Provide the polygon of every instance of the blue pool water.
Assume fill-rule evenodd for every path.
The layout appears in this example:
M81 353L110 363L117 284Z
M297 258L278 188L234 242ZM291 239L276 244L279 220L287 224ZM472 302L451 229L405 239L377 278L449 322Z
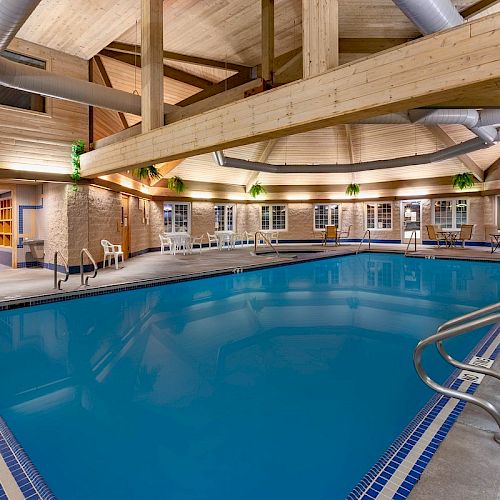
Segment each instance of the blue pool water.
M0 313L0 413L59 499L261 499L343 499L432 395L412 370L412 351L419 339L426 337L443 321L500 299L500 264L444 260L425 260L387 254L363 254L75 300ZM444 381L452 371L432 350L423 359L432 376ZM449 341L450 353L464 358L485 332Z

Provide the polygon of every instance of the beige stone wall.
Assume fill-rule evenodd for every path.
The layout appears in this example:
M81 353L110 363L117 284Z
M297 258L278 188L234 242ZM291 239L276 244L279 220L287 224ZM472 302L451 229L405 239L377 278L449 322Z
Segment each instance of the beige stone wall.
M147 200L132 196L129 199L129 228L131 237L130 240L130 253L134 254L150 249L150 236L151 230L149 222L150 218L150 202Z

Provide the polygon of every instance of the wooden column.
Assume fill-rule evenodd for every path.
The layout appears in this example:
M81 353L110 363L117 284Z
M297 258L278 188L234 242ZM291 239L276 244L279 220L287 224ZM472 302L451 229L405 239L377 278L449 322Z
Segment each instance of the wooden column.
M339 60L338 55L339 51L338 44L338 0L302 0L303 56L303 76L306 78L323 73L332 68L338 66Z
M141 104L142 118L142 134L164 125L163 100L163 0L141 0L141 60L142 66L141 70L142 84Z
M261 0L262 41L262 77L265 82L272 82L274 69L274 0Z

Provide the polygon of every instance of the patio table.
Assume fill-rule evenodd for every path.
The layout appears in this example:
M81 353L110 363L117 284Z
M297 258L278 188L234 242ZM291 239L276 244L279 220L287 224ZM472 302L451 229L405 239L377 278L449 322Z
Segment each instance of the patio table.
M190 234L183 232L179 232L175 233L164 233L164 236L170 239L171 243L171 254L176 256L177 250L181 249L184 255L190 252L190 244L189 246L190 238Z
M456 240L460 232L456 231L439 231L436 233L442 235L442 236L445 241L447 247L454 247L455 245Z
M235 241L236 233L233 231L215 231L215 234L218 240L218 243L219 249L223 249L225 244L227 244L226 247L229 250L235 247Z

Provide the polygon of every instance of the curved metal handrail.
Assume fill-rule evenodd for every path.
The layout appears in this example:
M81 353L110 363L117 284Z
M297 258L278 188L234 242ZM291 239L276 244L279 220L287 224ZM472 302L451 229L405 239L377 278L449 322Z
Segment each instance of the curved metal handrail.
M62 290L61 284L67 282L70 274L67 260L64 257L58 250L54 254L54 289ZM65 279L58 279L58 256L60 256L63 262L65 269Z
M414 252L418 251L417 250L417 231L415 230L413 231L412 231L408 244L405 251L405 256L407 256L409 252L409 248L411 244L413 238L415 235L414 244Z
M97 277L98 267L94 259L87 248L83 248L80 253L80 269L81 285L88 286L88 280ZM93 265L94 269L93 275L88 275L84 278L84 255L88 255L87 256Z
M367 233L368 235L368 248L371 249L371 233L370 229L367 229L364 234L362 238L356 251L356 255L359 253L361 246L365 240L366 238Z
M254 236L254 252L256 256L257 254L257 248L258 240L257 235L261 235L262 239L271 247L276 254L279 259L280 256L278 250L276 249L269 239L266 234L261 231L257 231Z
M423 350L429 345L434 343L438 344L447 339L496 323L500 321L500 303L498 303L449 321L440 326L436 333L418 343L413 355L414 366L418 374L424 383L434 390L449 397L460 399L474 404L482 408L492 416L498 425L499 429L495 434L495 440L500 443L500 412L492 403L484 399L446 387L437 383L429 377L423 368L421 359ZM450 362L453 366L477 373L493 376L499 378L498 373L492 370L477 366L464 364L455 360L442 348L441 354L445 360Z

